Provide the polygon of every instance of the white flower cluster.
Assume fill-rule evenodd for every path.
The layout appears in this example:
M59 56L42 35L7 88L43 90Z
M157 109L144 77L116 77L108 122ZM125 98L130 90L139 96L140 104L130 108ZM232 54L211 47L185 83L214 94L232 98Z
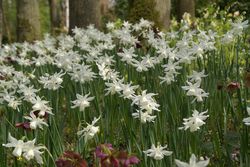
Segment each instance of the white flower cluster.
M131 82L127 84L124 83L124 79L119 79L118 73L117 73L104 63L101 65L98 64L99 71L99 75L104 79L102 80L106 80L110 81L105 83L107 87L105 90L108 92L104 95L119 93L118 94L125 99L133 100L132 101L132 105L136 104L139 108L136 113L131 114L134 118L138 118L140 119L142 123L150 122L154 122L154 119L157 117L153 115L153 111L161 111L158 109L160 105L156 103L155 99L152 97L156 95L157 94L151 93L146 94L146 90L142 91L142 95L135 95L135 90L140 86L136 85L132 85L132 82ZM116 74L118 74L113 76L108 74L112 73Z
M63 83L63 79L61 77L65 74L62 71L58 73L56 73L54 74L50 76L50 75L46 73L45 76L41 76L39 82L44 85L44 88L47 89L52 90L56 90L60 88L61 86L62 81Z
M22 140L17 140L16 138L12 137L10 133L9 132L8 139L9 143L5 144L2 145L5 147L10 147L14 148L13 152L12 153L14 156L19 157L23 156L25 159L29 161L29 160L34 159L40 164L43 164L43 160L41 156L43 153L43 152L39 150L43 149L47 149L45 148L47 147L39 145L37 146L35 145L36 139L29 141L25 142Z
M151 122L153 122L156 117L157 116L152 115L153 113L153 111L161 111L157 108L160 106L158 103L157 104L154 98L152 97L156 95L157 94L151 93L146 94L146 90L144 90L141 95L138 95L133 98L133 103L131 104L136 104L141 109L136 111L138 112L136 113L131 114L136 118L138 118L140 119L142 123Z
M237 22L231 22L232 29L229 31L224 35L223 36L222 40L221 38L222 43L227 44L228 44L235 40L237 36L241 36L243 34L243 30L247 28L249 26L248 24L248 20L243 21L239 19L237 20L235 21Z
M89 65L85 65L84 63L80 64L74 64L72 69L71 72L67 73L71 76L71 79L77 82L79 82L83 84L86 82L94 81L92 80L95 78L95 74L92 70Z
M44 126L48 126L44 117L48 114L53 115L49 102L44 99L40 94L40 90L36 87L35 83L41 83L44 89L53 90L57 90L62 87L62 84L70 79L81 84L85 84L93 81L98 78L98 74L105 83L105 96L117 94L122 98L130 100L136 111L132 114L133 118L137 118L143 123L154 122L156 117L154 111L160 111L160 106L154 98L157 94L153 93L147 93L147 90L140 90L138 85L134 85L132 81L129 81L127 76L121 77L119 72L114 69L121 64L142 74L154 68L162 67L163 76L159 76L162 84L164 83L168 85L175 82L182 69L198 59L202 60L208 56L207 52L216 49L215 44L218 38L226 43L234 40L236 36L241 35L243 31L248 25L248 21L238 21L231 24L232 28L229 32L222 36L217 35L214 31L191 30L188 22L182 21L183 25L179 31L173 31L166 33L154 31L151 22L141 19L139 23L133 25L128 22L123 22L120 27L113 23L107 23L108 33L103 33L96 29L91 25L84 29L75 28L73 31L73 36L65 35L61 35L55 38L48 35L45 36L44 40L32 43L18 43L3 46L0 51L0 104L4 104L13 110L20 111L23 102L31 104L32 109L28 116L23 117L29 121L31 129L43 129ZM202 78L206 77L203 71L199 72L193 71L192 75L188 77L187 86L182 86L182 89L186 91L186 95L194 97L193 102L203 102L208 95L201 87ZM30 142L29 147L22 141L9 136L10 143L4 146L15 147L14 155L19 156L24 152L23 156L28 160L35 157L38 162L42 163L39 149ZM197 131L205 123L204 121L208 118L207 111L199 113L197 110L193 110L192 116L188 118L184 118L184 130L190 129L191 132ZM84 111L90 104L94 97L90 97L90 93L84 95L76 93L76 99L72 101L72 108L79 107L79 111ZM160 144L156 146L152 145L151 149L144 151L147 155L159 160L166 156L170 155L171 151L166 151L166 146L162 147ZM94 119L91 124L79 131L77 134L85 137L85 141L91 139L99 130L99 126L95 125L101 117ZM16 70L16 66L12 66L13 62L26 70L35 68L37 69L29 73ZM190 167L194 164L199 164L193 154L190 161ZM51 74L50 70L56 68L62 71ZM245 118L243 121L246 125L250 124L249 118ZM177 165L188 165L176 160ZM29 152L28 148L37 152ZM200 164L207 165L207 161ZM136 49L136 47L142 47L142 49ZM98 72L94 71L97 67Z
M195 98L192 102L192 103L196 101L195 100L198 102L202 102L204 97L208 97L208 93L207 93L202 89L200 87L201 82L203 77L204 77L208 76L204 74L204 70L201 72L199 72L193 71L193 74L187 77L190 79L190 82L188 81L187 80L188 86L182 86L182 89L187 91L187 96L195 96ZM196 110L193 110L193 112L192 117L186 118L183 119L184 123L184 127L180 127L179 129L183 129L185 130L190 129L190 132L194 132L200 129L200 125L201 126L205 124L204 120L206 120L209 116L203 114L205 114L209 111L205 111L200 113Z
M193 96L195 97L193 101L192 102L198 101L196 102L202 102L204 97L208 97L209 93L207 93L202 89L200 87L202 78L207 76L205 74L204 76L204 71L200 72L201 73L194 71L193 72L193 73L190 77L189 75L190 81L191 82L187 81L188 86L182 86L182 89L187 91L187 96Z
M200 114L197 110L193 110L193 112L192 117L182 119L184 120L184 127L180 127L179 129L183 129L186 130L190 128L190 132L192 132L196 131L200 129L200 125L201 126L205 124L204 120L205 120L210 116L206 115L203 115L207 113L207 111L201 112Z
M167 145L166 145L163 147L159 144L158 143L157 147L153 144L149 150L143 151L146 155L155 159L156 160L161 160L165 157L163 156L168 156L172 155L172 153L174 152L165 150L167 147ZM175 162L178 167L204 167L208 166L210 160L209 159L205 160L204 159L202 156L200 159L200 161L197 161L197 159L195 155L193 153L190 158L189 163L183 162L177 159L175 159Z
M170 84L175 81L176 76L179 74L178 70L182 69L182 65L187 64L192 64L190 63L198 58L203 59L206 55L204 54L208 51L214 50L216 49L214 45L215 43L215 38L217 37L215 33L211 31L206 32L201 30L196 32L194 31L190 31L185 33L179 41L177 41L176 46L172 48L168 45L165 44L168 42L163 39L160 39L164 41L154 40L150 39L156 44L151 44L157 49L157 53L159 54L158 58L158 62L160 62L164 60L168 62L161 66L164 68L164 76L158 77L162 80L161 83L163 83ZM195 37L198 37L198 40L194 40Z

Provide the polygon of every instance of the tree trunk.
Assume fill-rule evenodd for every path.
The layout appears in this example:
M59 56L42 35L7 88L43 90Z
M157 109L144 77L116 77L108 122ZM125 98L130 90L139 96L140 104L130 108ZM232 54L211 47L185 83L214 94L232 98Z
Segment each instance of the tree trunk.
M94 27L100 28L101 18L101 7L100 0L70 0L69 3L69 9L70 27L70 31L76 27L86 27L90 24L94 24L96 26Z
M39 17L39 5L37 1L38 0L16 0L17 10L17 39L19 42L26 41L30 42L40 38L41 33L41 29Z
M59 14L59 6L58 6L59 4L57 0L47 0L49 1L50 11L50 17L51 29L51 33L54 34L61 28Z
M170 25L170 17L171 5L171 1L169 0L155 0L156 5L155 8L156 10L159 14L159 20L164 27L164 28L168 29Z
M107 13L109 9L108 8L109 4L109 0L100 0L100 5L101 15L103 15L107 14Z
M3 25L2 34L2 42L10 43L16 40L16 33L14 29L16 29L16 25L14 25L15 23L13 24L13 20L11 18L11 17L7 15L10 14L11 11L9 10L13 7L12 4L13 6L13 1L0 0L2 1L2 20L3 24L1 25ZM11 19L12 21L12 22L11 23Z
M70 24L69 11L69 0L65 0L66 2L66 6L65 4L66 10L66 16L65 14L66 18L65 16L66 20L67 21L65 21L67 29L69 30Z
M60 15L61 19L61 25L64 29L64 30L68 31L69 27L69 0L61 0L60 7L61 11Z
M195 0L178 0L177 3L177 10L178 20L181 20L183 15L185 12L190 14L192 16L190 17L195 17Z
M0 49L2 44L3 28L3 11L2 8L3 10L2 5L2 0L0 0Z

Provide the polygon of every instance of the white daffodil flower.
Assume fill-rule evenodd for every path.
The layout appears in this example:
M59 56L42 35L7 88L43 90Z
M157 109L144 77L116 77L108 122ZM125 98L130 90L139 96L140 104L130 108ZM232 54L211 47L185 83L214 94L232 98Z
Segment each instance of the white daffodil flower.
M37 129L37 127L41 129L43 129L42 125L48 126L48 125L45 121L44 123L44 118L36 117L36 115L32 112L30 112L30 116L24 116L24 118L29 120L30 122L30 128L33 129Z
M209 159L205 160L202 160L197 162L197 159L195 155L193 154L192 154L190 159L189 162L190 163L183 162L177 159L175 159L175 162L178 167L204 167L208 166L209 162Z
M180 127L179 129L183 129L186 130L190 128L190 132L192 132L196 131L200 129L200 125L201 126L205 124L204 120L205 120L210 116L208 115L204 115L209 111L205 111L200 113L196 110L193 110L193 112L192 117L182 119L184 120L184 127Z
M53 115L54 115L51 110L52 110L51 107L50 108L47 104L50 102L41 99L39 96L36 96L32 101L31 103L33 104L32 109L33 109L32 112L37 111L39 111L38 115L41 116L45 116L46 113Z
M90 138L91 140L98 131L99 133L99 126L95 126L95 125L101 117L101 116L97 118L95 117L91 124L87 123L87 127L83 128L83 130L78 131L77 134L79 136L84 136L85 142L87 142Z
M90 101L91 101L95 98L93 97L87 97L91 94L89 93L83 96L79 94L76 94L77 99L71 102L74 104L71 108L74 108L79 107L80 109L80 111L84 111L85 109L86 108L90 106Z
M168 147L167 146L166 144L163 148L159 143L156 148L154 144L150 147L152 148L145 151L143 151L146 155L152 157L157 160L160 160L164 158L164 156L170 156L172 153L172 151L168 151L164 150Z
M202 102L204 97L208 97L209 93L207 93L202 89L200 87L200 82L198 82L194 83L194 84L188 81L187 82L188 86L182 86L182 89L187 91L187 96L195 96L195 99L191 102L195 102L193 101L197 100L197 102Z
M22 155L23 150L25 146L25 142L24 144L23 140L17 140L16 138L12 137L10 133L8 135L8 139L9 143L5 144L1 144L5 147L9 147L7 148L13 147L14 149L12 153L14 156L19 157Z
M153 120L157 117L154 115L150 115L149 112L144 112L140 110L137 110L137 112L132 114L133 117L135 118L139 118L142 123L153 122L155 121Z
M150 93L147 94L147 92L146 94L147 90L143 90L145 91L142 91L141 95L135 96L134 95L132 105L134 104L138 105L141 109L141 110L145 110L151 114L153 110L157 111L161 111L157 108L160 107L160 105L156 103L155 99L152 97L158 94Z
M193 71L192 75L188 76L188 77L192 83L193 82L200 83L202 79L203 78L207 76L207 75L204 74L204 70L200 71L202 72Z
M11 147L15 148L12 153L14 156L19 157L23 156L26 160L30 161L30 160L35 158L35 159L39 164L43 164L43 160L41 156L42 153L44 153L39 150L43 149L47 149L46 148L45 146L37 146L35 145L36 139L34 139L30 141L25 142L22 140L17 140L16 138L12 137L10 133L9 134L8 141L10 142L6 144L3 144L4 147Z
M44 88L47 89L52 90L56 90L60 88L61 87L61 83L63 82L62 76L66 74L61 71L59 73L55 73L52 75L50 75L46 73L45 76L41 76L39 82L44 85Z
M250 117L249 117L245 118L244 117L243 121L245 124L245 125L249 126L250 124ZM249 116L250 116L250 107L247 107L247 112Z
M110 83L111 82L106 82L105 84L107 88L105 88L105 91L107 91L105 94L105 96L110 95L108 94L114 95L116 93L121 93L119 92L123 89L122 88L123 79L119 80L116 81L115 79L114 81Z
M29 161L30 160L35 158L37 162L37 163L42 164L43 164L43 161L41 155L43 152L40 151L40 149L47 149L43 146L35 146L36 139L35 139L31 141L27 141L25 144L25 146L23 152L24 152L23 155L24 158Z
M132 83L128 83L130 84L123 84L121 85L122 89L122 93L121 96L126 99L132 99L135 93L135 89L136 89L140 86L137 85L131 86Z

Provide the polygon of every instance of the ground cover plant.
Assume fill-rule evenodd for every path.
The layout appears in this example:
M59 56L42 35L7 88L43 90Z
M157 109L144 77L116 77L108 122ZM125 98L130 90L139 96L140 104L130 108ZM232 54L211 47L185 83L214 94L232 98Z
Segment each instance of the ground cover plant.
M74 28L73 36L64 35L54 38L47 34L43 40L32 43L18 43L2 46L0 53L0 98L1 106L0 165L17 167L26 166L125 166L165 167L170 166L186 167L222 166L250 166L249 147L250 103L249 89L250 85L249 44L248 37L245 31L248 27L248 22L239 17L231 21L227 20L218 27L200 22L192 22L186 14L181 23L175 25L167 32L162 32L155 28L151 22L141 19L136 25L125 22L107 23L107 32L102 32L91 26L85 29Z

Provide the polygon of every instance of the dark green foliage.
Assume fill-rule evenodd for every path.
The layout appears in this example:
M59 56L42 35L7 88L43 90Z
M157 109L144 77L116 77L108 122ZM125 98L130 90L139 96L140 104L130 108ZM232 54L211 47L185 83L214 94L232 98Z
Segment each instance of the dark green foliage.
M248 0L236 0L238 1L232 0L211 0L211 3L206 3L208 2L207 1L201 0L197 0L197 9L202 9L200 8L208 7L208 8L212 5L210 4L215 2L216 6L219 6L221 10L226 10L230 13L235 13L233 12L239 11L241 13L245 12L246 13L246 17L249 18L250 16L250 1Z
M39 4L40 16L41 30L42 34L47 33L51 32L50 31L50 27L51 25L50 20L49 5L47 0L45 1L39 0Z
M123 20L125 20L128 16L129 7L129 3L128 0L117 0L116 2L115 9L115 13L117 17Z
M147 20L152 21L154 22L156 27L162 27L162 26L159 20L159 14L155 9L155 4L154 0L134 0L129 11L128 20L133 23L139 22L138 21L142 18L143 18Z
M2 0L3 12L4 17L3 34L3 43L11 42L15 41L16 35L16 1L14 0Z

